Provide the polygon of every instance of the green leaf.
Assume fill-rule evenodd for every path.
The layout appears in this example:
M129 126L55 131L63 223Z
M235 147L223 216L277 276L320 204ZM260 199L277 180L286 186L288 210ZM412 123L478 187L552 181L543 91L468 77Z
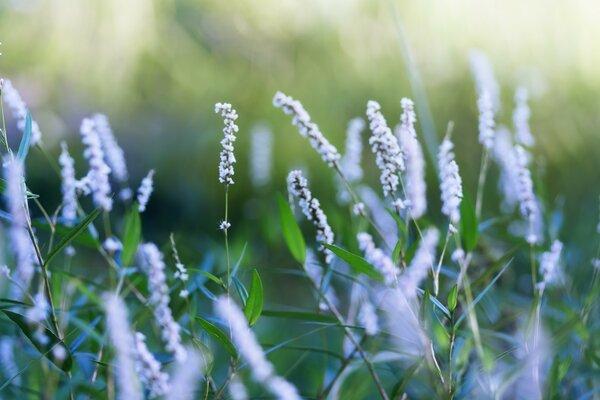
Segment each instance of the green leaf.
M448 296L448 303L447 301L448 306L448 310L452 313L453 313L457 305L458 293L458 286L456 283L452 288Z
M403 243L402 240L398 240L394 248L392 255L392 259L395 264L398 265L400 261L400 257L402 252L403 247Z
M212 273L195 268L190 268L187 270L198 273L204 276L217 284L225 289L225 285L223 281Z
M97 248L98 242L88 231L80 233L77 237L73 238L73 242L93 249ZM57 223L58 224L54 224L54 230L57 235L62 237L68 235L72 228L65 225ZM51 227L45 219L43 220L33 220L32 225L37 229L51 231Z
M348 263L356 273L362 273L378 281L382 281L382 277L378 271L369 263L363 258L337 246L324 243L323 242L323 246L330 250L337 256Z
M22 138L18 149L17 158L23 162L24 162L27 156L29 150L32 126L31 113L27 112L25 121L25 125Z
M253 272L252 283L248 297L244 310L244 312L250 326L254 325L257 321L261 314L263 306L263 287L262 282L258 273L256 269Z
M230 340L227 334L226 334L220 329L215 325L205 319L199 317L194 318L206 332L210 335L217 339L224 347L234 358L237 358L237 352L234 345Z
M322 323L330 323L337 324L338 322L335 317L327 315L319 314L313 312L303 311L294 311L272 310L262 310L262 316L267 317L290 319L300 320L304 321Z
M287 246L295 260L303 264L306 256L306 245L300 229L290 207L281 194L278 194L277 198L279 206L280 216L280 220L284 238L286 242Z
M462 199L460 208L461 216L461 237L463 241L465 249L470 252L474 250L477 244L478 236L478 224L474 205L469 196L465 193Z
M66 247L69 245L72 240L73 240L83 232L89 224L93 222L102 210L98 208L93 211L81 222L70 230L67 234L56 246L47 256L45 260L45 266L49 265L50 261Z
M249 295L247 290L243 283L236 277L232 277L232 281L241 300L243 306L245 307Z
M131 210L126 217L124 226L122 242L123 242L123 250L121 255L122 265L127 267L132 262L141 239L141 221L137 203L134 203Z
M41 343L37 338L36 332L38 328L37 325L28 320L25 316L11 311L0 309L0 312L4 313L8 318L16 324L39 352L59 368L66 372L70 371L72 364L72 358L70 350L66 344L55 336L50 330L43 328L43 335L48 339L46 343ZM63 360L57 359L54 355L53 348L56 346L62 346L65 351L65 357Z

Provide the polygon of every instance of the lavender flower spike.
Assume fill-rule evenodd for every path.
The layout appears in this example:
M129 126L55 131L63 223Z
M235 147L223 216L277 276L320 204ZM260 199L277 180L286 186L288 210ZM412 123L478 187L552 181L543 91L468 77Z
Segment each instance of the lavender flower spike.
M514 149L518 171L518 195L521 214L528 220L530 227L530 232L527 238L528 243L533 243L537 242L537 238L533 232L533 227L538 210L535 195L533 191L533 183L528 166L529 157L526 151L520 145L516 145Z
M2 97L10 109L14 119L16 120L18 129L23 132L25 128L27 112L27 106L10 80L4 80L2 87ZM30 148L42 142L42 135L39 126L36 121L32 120L31 123L31 129Z
M234 177L234 164L237 162L234 154L234 143L236 139L235 135L239 130L238 126L235 123L238 117L236 110L228 103L215 103L215 112L223 118L225 127L223 128L224 138L220 141L223 148L220 154L219 175L219 182L228 185L234 184L233 175Z
M530 114L531 114L530 109L527 103L528 97L528 93L527 89L523 87L519 87L516 91L515 96L515 109L513 113L513 121L517 142L524 146L531 147L535 142L534 138L530 130L529 122Z
M106 162L111 169L111 172L118 182L126 182L128 179L128 174L124 152L117 142L106 115L102 114L95 114L92 118L95 124L105 157Z
M84 180L92 193L94 204L107 212L111 211L113 205L113 201L110 195L111 191L109 180L109 175L111 170L104 160L104 154L98 132L97 124L93 119L85 118L82 122L80 130L82 141L86 148L84 151L84 156L88 161L90 169Z
M487 150L491 150L494 144L494 125L495 127L493 106L491 100L487 91L483 91L480 96L477 103L479 111L479 141Z
M74 225L77 217L77 195L76 193L77 183L75 175L74 162L73 158L70 155L66 143L62 141L61 145L62 151L59 159L59 163L61 167L61 176L62 180L61 187L63 198L61 215L64 220L65 225L70 226Z
M455 156L453 150L454 144L446 137L440 146L438 154L438 159L442 208L442 213L449 217L451 223L455 224L460 221L460 205L463 196L462 185L462 180L460 175L458 166L454 160Z
M142 181L140 186L138 189L138 194L137 199L139 211L141 213L145 211L148 202L151 195L153 191L153 180L154 170L150 170L146 176Z

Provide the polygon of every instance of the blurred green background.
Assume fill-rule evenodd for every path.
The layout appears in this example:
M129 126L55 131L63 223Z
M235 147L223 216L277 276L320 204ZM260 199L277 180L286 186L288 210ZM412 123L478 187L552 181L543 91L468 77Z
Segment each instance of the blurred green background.
M468 50L478 48L488 54L502 87L503 107L498 121L511 126L512 98L516 85L525 84L532 92L532 129L536 139L537 170L541 172L550 205L564 205L566 239L585 241L595 228L597 215L597 173L599 169L600 65L600 6L593 0L565 0L497 1L469 0L441 1L351 0L293 1L289 0L231 1L201 0L3 0L0 4L1 75L12 79L41 125L45 145L58 157L58 141L67 140L74 152L81 149L77 132L81 118L97 111L108 115L118 139L127 154L134 188L149 168L156 168L156 190L145 218L152 220L146 227L163 241L170 230L218 238L217 222L222 218L223 192L216 177L222 122L213 112L214 102L229 101L238 109L240 130L236 151L238 157L236 185L231 190L233 224L257 214L256 208L269 206L273 196L253 193L248 178L249 131L256 122L268 123L275 135L275 157L272 189L284 191L284 177L292 166L304 165L310 172L312 190L327 204L335 204L331 174L282 112L273 108L270 100L277 89L301 100L324 134L341 150L348 119L363 115L367 99L379 100L391 125L400 117L400 97L413 95L404 40L424 86L439 139L449 120L454 120L457 152L467 191L474 192L479 161L475 91L468 64ZM58 203L57 179L50 175L42 156L35 154L28 172L32 187L44 195L48 204ZM369 180L377 190L378 177L368 157ZM80 155L76 165L81 176L86 167ZM435 185L434 171L429 165L430 188ZM495 183L488 185L488 200L496 190ZM438 191L432 189L429 196L434 206ZM247 202L257 196L261 201Z

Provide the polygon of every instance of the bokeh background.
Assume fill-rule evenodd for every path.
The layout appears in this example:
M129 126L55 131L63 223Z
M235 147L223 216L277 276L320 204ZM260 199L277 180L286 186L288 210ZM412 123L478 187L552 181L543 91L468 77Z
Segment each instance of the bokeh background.
M398 121L401 96L416 97L422 131L440 139L449 120L455 123L454 137L467 191L474 191L479 163L476 97L468 63L469 50L479 48L489 56L501 85L503 105L498 122L510 125L515 86L526 85L532 94L532 129L537 141L535 152L539 160L536 167L551 205L564 210L564 230L570 239L585 242L596 226L600 142L600 72L600 23L600 7L595 0L417 1L377 0L269 0L253 1L231 0L3 0L0 4L1 75L12 79L42 127L44 144L57 157L59 140L67 140L74 152L80 149L78 129L81 118L94 112L106 113L127 156L134 187L150 168L156 168L156 190L145 218L153 222L145 225L146 235L161 237L174 230L217 241L224 194L216 178L222 122L212 111L215 101L230 101L239 111L237 183L231 190L232 222L250 219L269 209L275 190L284 191L287 171L296 165L308 169L314 190L325 203L335 203L332 175L291 125L289 118L270 105L276 89L300 99L326 136L341 149L348 119L363 115L367 99L379 100L389 121ZM266 123L275 135L273 182L262 194L253 190L248 181L249 131L255 123ZM50 202L58 202L57 180L49 171L41 154L31 154L29 183ZM375 185L378 178L368 157L369 178ZM429 165L430 185L435 185L434 169ZM78 157L79 172L84 174L84 162ZM488 184L490 202L496 188Z

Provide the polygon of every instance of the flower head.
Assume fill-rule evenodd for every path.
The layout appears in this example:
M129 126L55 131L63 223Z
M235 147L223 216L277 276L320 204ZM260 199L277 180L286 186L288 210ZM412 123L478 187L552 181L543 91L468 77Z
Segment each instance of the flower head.
M84 156L88 161L90 170L84 180L87 186L92 193L94 204L106 211L111 211L113 205L113 201L110 195L111 191L109 180L109 175L111 170L104 160L104 154L98 132L97 122L90 118L85 118L82 122L80 132L83 143L86 147L84 151Z
M137 196L138 207L140 213L145 211L148 202L151 195L153 191L153 179L154 171L152 168L148 173L143 179L140 186L137 191L138 195Z
M28 113L27 106L10 80L3 80L2 88L2 99L8 106L14 119L16 120L18 129L24 133L26 123L27 113ZM41 142L42 136L39 126L36 121L32 120L31 123L31 127L30 148Z
M449 138L445 138L440 146L438 154L438 159L442 208L442 213L450 218L451 223L455 224L459 222L460 218L460 205L463 197L462 184L462 180L460 175L458 166L454 159L453 144Z
M75 222L77 217L77 195L76 191L77 187L77 181L75 176L74 161L70 155L66 143L62 141L61 145L62 151L59 159L59 163L61 167L61 176L62 180L61 187L63 198L61 214L65 224L68 226L72 226Z
M222 150L220 154L219 175L219 182L228 185L234 184L233 175L234 177L234 164L237 162L234 154L234 143L236 139L235 135L239 130L238 126L235 123L238 117L236 110L228 103L215 103L215 113L219 114L224 119L224 126L223 130L224 138L221 140Z
M529 122L530 114L531 114L530 109L527 103L528 97L528 93L527 89L523 87L519 87L516 91L514 101L515 99L515 109L513 113L513 121L517 142L525 146L529 147L533 145L535 141L530 130Z
M124 152L117 142L110 125L107 116L102 114L94 114L92 118L96 126L97 133L101 143L107 165L110 167L112 174L118 182L126 182L128 178L128 174Z
M495 127L493 106L488 92L484 90L480 95L477 103L479 111L479 142L488 150L492 149L494 142L494 125Z
M251 181L255 187L265 187L271 180L273 138L271 130L266 126L261 124L254 127L251 132L250 165L250 175Z
M407 298L413 298L416 296L418 287L433 266L435 259L435 251L439 238L439 232L434 228L429 228L423 233L423 237L411 262L406 271L400 278L399 285L403 292Z
M392 286L396 281L399 273L399 268L394 263L391 258L380 249L375 246L372 236L364 231L357 234L357 239L360 250L365 254L365 259L375 267L381 274L384 278L385 285Z

